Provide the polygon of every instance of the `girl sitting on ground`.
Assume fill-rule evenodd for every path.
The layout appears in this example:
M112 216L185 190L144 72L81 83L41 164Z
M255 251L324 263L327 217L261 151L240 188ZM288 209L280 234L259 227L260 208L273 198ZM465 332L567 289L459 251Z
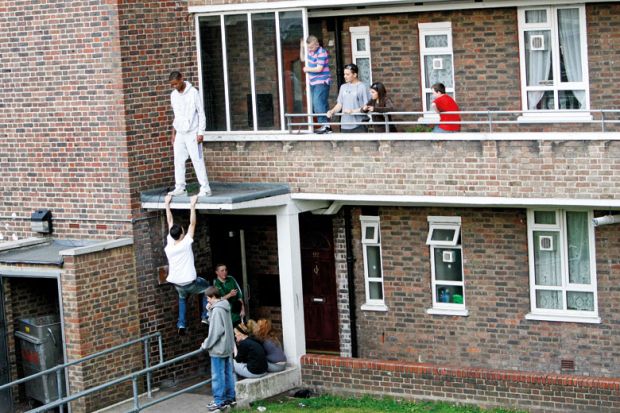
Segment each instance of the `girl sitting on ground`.
M236 342L234 368L235 373L239 376L245 378L256 378L264 376L267 372L267 359L263 347L260 343L249 337L249 332L244 324L238 324L234 329Z

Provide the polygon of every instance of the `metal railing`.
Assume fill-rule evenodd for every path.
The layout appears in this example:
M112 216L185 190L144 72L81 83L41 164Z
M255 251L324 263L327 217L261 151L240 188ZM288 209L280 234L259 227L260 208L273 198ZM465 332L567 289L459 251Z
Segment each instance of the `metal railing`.
M29 411L26 413L41 413L53 408L58 407L86 396L130 380L132 381L133 399L133 406L131 410L126 411L126 413L137 413L152 406L203 386L211 382L211 378L208 379L178 391L148 402L144 404L140 404L138 389L138 381L141 376L146 375L150 375L154 371L203 353L202 348L175 358L141 370L110 381L108 382L74 394Z
M494 126L511 125L547 125L571 123L596 125L600 125L601 132L607 132L607 126L620 124L620 110L593 110L539 111L474 111L442 112L442 114L460 114L462 121L441 121L441 124L476 125L482 125L488 128L488 132L493 132ZM429 127L440 123L438 114L427 112L396 112L378 113L370 112L351 114L360 117L360 121L348 122L330 122L326 125L372 126L377 125L385 126L385 133L390 133L390 126L425 126ZM311 131L313 127L325 125L323 123L315 122L313 117L328 115L324 113L309 114L305 113L285 113L288 133L302 133ZM411 120L392 121L389 117L412 118ZM382 116L384 120L380 122L374 121L373 118ZM333 117L342 117L343 113L333 113Z
M55 366L51 368L23 378L11 382L0 386L0 391L4 390L9 388L49 374L56 374L57 388L59 399L63 393L63 382L62 377L63 373L67 378L67 368L71 367L114 352L138 343L144 343L145 363L146 368L150 368L150 343L153 338L157 337L158 341L160 362L157 366L163 364L163 344L160 331L110 348L64 364ZM55 406L48 404L42 407L50 408L58 406L61 413L63 413L66 402L61 402L66 399L60 399L52 403ZM151 396L151 384L152 376L150 372L147 375L147 392L149 399ZM46 411L36 409L30 411Z

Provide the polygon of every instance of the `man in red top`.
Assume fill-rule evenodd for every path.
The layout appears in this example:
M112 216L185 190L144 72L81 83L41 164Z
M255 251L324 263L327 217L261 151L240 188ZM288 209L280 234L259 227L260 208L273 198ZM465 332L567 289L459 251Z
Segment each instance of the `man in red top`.
M445 94L445 86L441 83L437 83L432 86L433 94L435 98L432 104L432 108L440 115L440 124L434 127L433 132L447 133L460 131L462 125L458 124L446 124L441 122L461 122L461 117L457 114L445 114L442 112L456 112L460 110L457 104L451 96Z

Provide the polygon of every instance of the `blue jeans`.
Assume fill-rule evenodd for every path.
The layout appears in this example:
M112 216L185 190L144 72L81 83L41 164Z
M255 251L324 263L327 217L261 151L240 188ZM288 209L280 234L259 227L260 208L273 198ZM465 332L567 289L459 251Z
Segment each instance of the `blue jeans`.
M329 94L330 86L329 84L319 84L315 85L311 85L310 90L312 99L313 113L325 113L329 110L328 103L328 98ZM319 123L325 124L329 121L325 115L317 116Z
M219 357L211 356L212 391L215 403L219 405L223 404L224 402L233 400L236 398L235 389L235 380L233 372L233 361L232 357Z
M454 133L454 131L451 131L440 128L437 124L433 129L432 132L435 133Z
M192 294L201 294L209 287L209 283L204 279L197 276L196 280L189 284L183 286L175 285L179 298L179 313L178 317L177 328L186 328L186 301L188 296ZM201 298L201 316L204 320L208 318L208 313L206 309L207 300L204 294Z

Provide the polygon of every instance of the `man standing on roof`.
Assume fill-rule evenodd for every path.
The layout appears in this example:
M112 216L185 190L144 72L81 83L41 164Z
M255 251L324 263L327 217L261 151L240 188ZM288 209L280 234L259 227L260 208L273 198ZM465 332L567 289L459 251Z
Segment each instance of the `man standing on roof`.
M175 189L168 194L173 196L186 195L185 165L187 158L191 158L200 186L198 196L211 196L211 190L209 184L203 155L202 146L203 137L206 126L206 120L200 95L197 89L192 86L189 82L184 80L183 75L177 71L173 71L169 76L170 84L173 89L171 93L171 103L174 114L172 141L174 152L175 180Z
M301 38L300 47L300 61L306 63L302 70L308 74L309 81L313 113L326 113L329 108L328 100L331 78L329 67L329 56L327 50L320 46L319 42L316 36L310 35L305 42L307 47L304 47L304 40ZM332 132L331 127L327 124L329 119L324 115L319 115L317 121L323 125L314 133L323 134Z
M184 335L186 328L186 304L187 296L194 294L202 294L209 286L207 281L197 275L194 263L194 257L192 247L196 224L196 209L197 195L191 198L190 206L191 210L190 215L190 222L186 234L182 226L174 223L173 216L170 207L172 195L166 195L165 200L166 214L169 231L165 252L169 262L169 272L166 280L174 285L178 293L179 301L179 312L177 326L179 335ZM202 296L202 322L208 324L208 315L206 307L208 303L206 297Z
M431 86L435 98L431 106L440 116L440 124L434 127L433 132L438 132L442 133L457 132L461 130L461 125L456 123L452 124L441 123L442 122L460 122L461 118L459 114L455 113L445 114L442 112L456 112L460 111L459 107L453 98L445 93L445 86L441 83L437 83Z

